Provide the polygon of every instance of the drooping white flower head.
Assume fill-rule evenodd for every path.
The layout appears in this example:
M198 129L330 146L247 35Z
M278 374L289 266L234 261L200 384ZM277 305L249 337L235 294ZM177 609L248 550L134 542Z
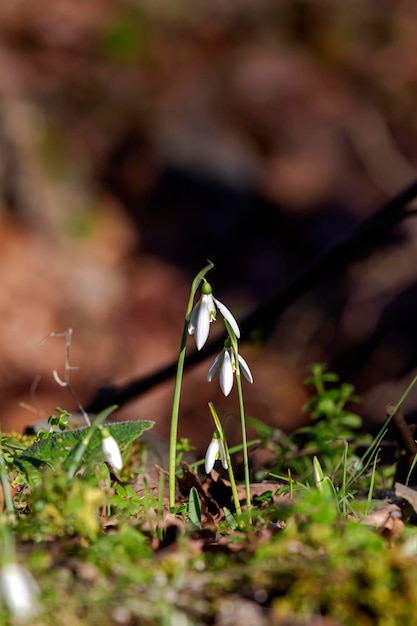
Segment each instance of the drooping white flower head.
M213 298L211 285L206 280L202 286L202 294L200 299L193 309L190 318L188 329L188 333L195 336L196 346L199 351L205 344L209 335L210 323L216 319L217 308L223 317L230 325L238 339L240 336L240 331L236 321L232 314L226 306L214 297Z
M208 447L205 458L205 470L208 475L213 468L216 460L220 459L224 469L228 469L228 466L225 449L223 442L218 435L218 433L215 433Z
M109 433L108 429L105 428L101 429L102 443L102 450L106 460L113 468L114 470L118 471L122 469L123 463L121 453L118 445L116 440Z
M225 346L222 351L214 360L208 371L207 379L210 383L219 368L219 380L221 389L224 395L228 396L233 386L233 379L236 368L236 364L235 355L233 350L229 345L227 340ZM244 359L239 354L238 356L239 368L248 382L253 383L253 378L249 367Z
M0 594L3 601L12 615L16 622L26 622L35 618L40 613L40 607L38 602L39 590L38 584L28 571L14 562L7 562L0 569Z

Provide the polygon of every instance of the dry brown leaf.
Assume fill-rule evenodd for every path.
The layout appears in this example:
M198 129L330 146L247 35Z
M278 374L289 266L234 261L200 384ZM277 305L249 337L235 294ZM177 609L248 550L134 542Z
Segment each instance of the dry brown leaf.
M381 508L370 512L366 517L362 519L362 523L373 526L377 529L379 533L391 541L395 540L400 535L404 528L404 523L402 520L402 516L400 507L394 504L387 504Z
M415 512L417 512L417 491L398 482L395 482L395 492L396 496L400 497L406 500L412 507Z

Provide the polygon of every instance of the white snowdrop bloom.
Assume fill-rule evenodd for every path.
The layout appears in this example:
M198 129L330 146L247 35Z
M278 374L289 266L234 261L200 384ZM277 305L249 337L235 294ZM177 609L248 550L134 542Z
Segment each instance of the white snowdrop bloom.
M39 590L38 584L28 571L14 562L10 562L4 564L0 569L0 594L4 603L17 622L24 622L34 618L40 613L40 607L38 602Z
M102 450L106 460L113 468L114 470L118 471L122 469L123 463L121 453L118 445L116 440L110 434L107 429L103 429L102 436Z
M216 460L220 459L224 469L228 469L228 464L227 462L225 448L222 440L218 437L214 436L211 441L208 447L205 458L205 470L208 475L213 468Z
M233 386L233 377L236 370L236 365L234 352L232 348L225 346L222 351L214 360L208 371L207 379L210 383L219 368L219 380L221 389L224 395L228 396ZM244 359L238 354L239 369L248 382L253 383L253 378L249 367Z
M202 295L200 299L193 309L190 318L188 329L188 333L195 336L196 345L199 351L205 344L209 335L210 323L216 319L217 308L223 317L230 325L238 339L240 336L240 330L234 317L227 307L217 299L213 297L211 285L206 281L202 286Z

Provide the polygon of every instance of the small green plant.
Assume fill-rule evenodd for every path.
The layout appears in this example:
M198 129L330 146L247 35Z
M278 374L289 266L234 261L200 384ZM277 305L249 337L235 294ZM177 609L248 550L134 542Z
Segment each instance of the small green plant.
M104 491L98 486L97 476L93 475L82 480L73 480L64 472L57 472L50 468L44 470L42 480L37 482L25 497L27 509L25 514L19 517L18 529L22 536L35 537L37 541L43 540L49 536L56 537L79 535L92 539L96 538L100 530L99 509L105 502Z
M69 412L57 406L55 410L58 415L52 414L47 420L50 427L48 431L42 428L38 431L36 436L37 440L45 439L52 433L58 430L63 431L71 428L71 420L72 416Z
M127 484L126 485L116 484L114 490L114 494L108 497L108 504L110 508L110 514L114 515L118 519L138 519L146 517L146 512L151 508L156 509L158 504L156 499L152 497L146 490L144 495L140 495L135 491L131 485Z
M289 470L299 483L314 484L313 457L317 458L324 474L335 484L341 485L345 474L352 475L360 465L359 451L371 444L371 437L360 432L362 418L350 410L350 405L359 402L352 385L341 383L337 374L326 371L324 364L315 364L311 366L311 374L305 381L306 386L313 389L313 395L304 408L312 423L298 429L288 437L262 424L258 430L258 435L276 455L276 460L271 467L271 474L285 476ZM251 424L256 426L257 422L252 420Z
M339 505L338 496L334 485L329 476L325 475L323 471L319 461L317 457L313 457L313 471L315 486L325 502L333 503L338 513L339 511Z
M354 389L352 385L340 382L339 376L335 373L326 371L326 365L318 363L311 366L311 376L306 379L304 385L314 389L314 395L304 408L314 422L314 426L308 427L299 431L308 434L309 445L317 445L325 456L332 456L334 449L332 445L336 442L357 440L358 430L362 424L362 419L346 407L346 405L358 403L359 399L354 393Z

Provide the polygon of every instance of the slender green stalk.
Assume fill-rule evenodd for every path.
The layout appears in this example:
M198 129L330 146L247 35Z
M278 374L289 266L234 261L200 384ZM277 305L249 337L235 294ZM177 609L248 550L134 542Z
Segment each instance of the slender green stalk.
M91 440L92 436L113 411L117 409L117 405L112 405L97 415L91 424L85 436L75 449L69 460L69 466L67 472L68 479L72 479L77 471L82 461L83 456Z
M361 468L348 482L347 487L348 488L364 474L372 460L378 453L380 445L387 432L387 428L393 416L399 409L402 404L417 382L417 374L411 382L385 421L375 439L366 451L360 460Z
M175 484L176 462L176 448L178 427L179 413L180 398L186 351L186 342L188 331L189 319L189 315L187 310L183 331L180 350L178 360L172 409L170 432L170 445L169 468L169 494L170 508L175 507Z
M169 496L170 508L175 507L175 485L176 463L176 450L179 414L180 397L185 360L187 335L195 295L200 283L208 271L213 268L213 264L210 263L198 273L194 279L191 287L189 300L186 313L180 348L176 375L171 419L170 434L169 473Z
M245 416L243 398L242 386L237 354L235 352L236 360L236 381L238 390L239 406L240 416L241 422L242 438L243 454L244 474L246 493L246 501L247 509L250 515L251 504L250 487L249 466L248 457Z
M248 455L246 429L246 423L244 407L242 386L239 363L238 344L237 338L230 325L227 320L224 320L225 325L229 335L234 355L234 359L235 373L238 392L240 418L241 422L242 439L244 475L246 494L246 503L249 514L249 518L251 519L250 511L251 509L250 483Z
M227 442L221 423L214 406L212 402L209 402L209 407L217 430L224 447L228 468L229 481L230 481L235 508L238 515L241 515L241 508L239 499L231 460L230 453Z
M368 515L372 505L372 499L375 485L376 475L376 467L378 458L377 454L374 459L369 490L368 494L367 503L365 514L365 516Z
M344 441L343 465L342 482L342 487L341 491L342 493L342 507L343 515L346 516L347 512L347 495L346 491L347 469L348 441Z
M408 486L410 479L411 476L414 470L417 463L417 455L415 455L411 464L406 478L405 485Z
M294 482L292 476L291 470L289 468L288 470L288 479L290 491L290 499L293 500L294 496Z
M158 520L162 520L163 518L164 497L165 485L165 472L161 471L160 470L159 478L158 501Z

